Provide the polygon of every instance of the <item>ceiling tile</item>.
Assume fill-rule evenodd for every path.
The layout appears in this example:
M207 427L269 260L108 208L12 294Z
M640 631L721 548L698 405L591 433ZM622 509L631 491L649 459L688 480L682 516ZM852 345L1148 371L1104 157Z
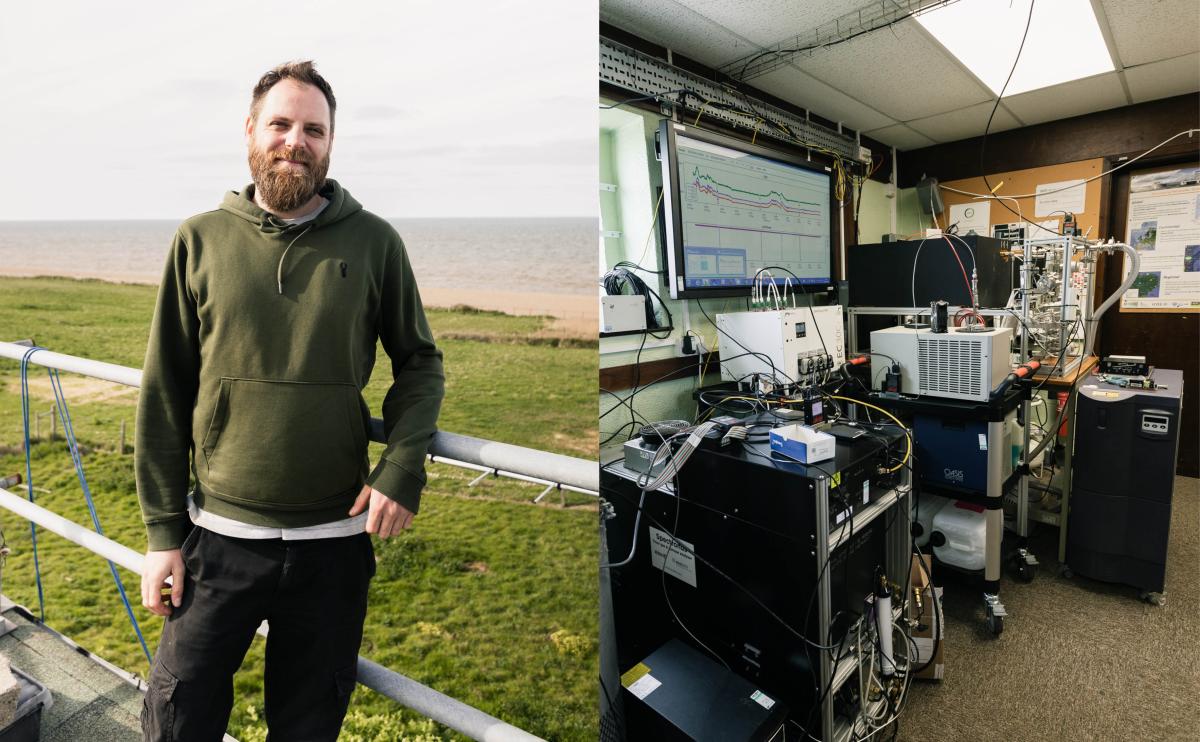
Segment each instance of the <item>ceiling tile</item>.
M719 24L673 0L656 0L649 2L634 0L604 0L600 8L600 17L603 21L707 65L716 67L730 59L756 51L759 47L737 36Z
M753 84L762 90L833 121L839 121L849 128L862 131L883 127L897 122L893 119L791 66L787 66L754 79Z
M1121 64L1128 67L1180 56L1200 50L1200 3L1195 0L1100 0L1111 29Z
M1117 72L1111 72L1004 98L1004 105L1027 125L1056 120L1126 105L1126 97Z
M959 140L983 135L995 101L989 101L983 103L949 112L906 122L909 127L939 143ZM988 133L1019 127L1020 123L1002 107L997 109Z
M793 63L818 79L898 120L908 120L953 110L985 101L991 94L936 42L913 21L908 20L845 43L796 57Z
M1200 51L1172 59L1126 68L1124 72L1134 101L1136 103L1200 91Z
M910 150L932 145L934 141L902 124L895 125L863 133L885 144L895 147L900 150Z

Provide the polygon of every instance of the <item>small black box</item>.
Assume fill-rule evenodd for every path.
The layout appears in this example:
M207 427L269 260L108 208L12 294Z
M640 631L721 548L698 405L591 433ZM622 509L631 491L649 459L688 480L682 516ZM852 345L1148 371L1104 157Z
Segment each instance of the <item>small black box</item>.
M630 740L650 740L734 742L782 742L787 709L783 704L697 650L677 639L672 639L622 675L626 714L626 738Z
M1149 374L1149 367L1145 356L1120 355L1110 355L1104 357L1099 363L1100 373L1127 376L1145 376Z

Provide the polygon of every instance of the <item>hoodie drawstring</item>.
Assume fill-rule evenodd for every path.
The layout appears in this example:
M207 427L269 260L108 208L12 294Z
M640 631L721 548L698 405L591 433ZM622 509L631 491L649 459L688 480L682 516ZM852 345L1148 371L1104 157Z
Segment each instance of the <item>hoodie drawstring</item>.
M278 294L282 296L283 276L283 268L287 253L295 243L314 226L310 224L291 241L285 249L280 259L277 270L277 282Z

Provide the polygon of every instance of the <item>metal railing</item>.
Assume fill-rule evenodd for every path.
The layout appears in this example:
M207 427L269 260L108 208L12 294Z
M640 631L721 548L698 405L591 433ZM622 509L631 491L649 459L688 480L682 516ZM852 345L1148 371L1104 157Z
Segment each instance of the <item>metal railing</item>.
M437 432L428 447L430 461L472 469L496 475L595 496L600 489L597 462L448 432ZM71 372L136 388L141 386L141 370L109 363L39 349L29 359L30 364ZM0 342L0 357L20 361L31 347L23 343ZM382 420L373 417L371 427L371 441L385 443Z
M596 462L453 433L439 432L433 438L429 450L430 460L494 474L549 485L539 498L554 487L592 495L599 491L599 472ZM483 742L529 742L540 738L360 656L358 660L358 681L365 686L451 729ZM141 576L144 555L46 509L8 490L0 489L0 506L5 508ZM29 363L140 388L141 370L38 349L29 357ZM20 361L30 349L28 345L0 341L0 357ZM383 443L383 422L372 418L371 439ZM258 631L265 636L267 627L265 623Z

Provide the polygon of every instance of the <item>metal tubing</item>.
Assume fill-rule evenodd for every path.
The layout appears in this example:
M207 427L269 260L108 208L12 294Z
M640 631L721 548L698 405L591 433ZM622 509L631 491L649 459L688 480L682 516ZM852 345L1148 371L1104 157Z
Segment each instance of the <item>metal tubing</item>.
M438 431L434 436L429 449L432 454L511 472L547 481L594 491L599 491L599 470L596 462L484 439ZM373 419L372 430L376 428L374 423L379 422L380 432L383 422Z
M1020 363L1028 362L1030 353L1028 332L1029 310L1029 295L1028 291L1031 273L1031 261L1027 259L1030 250L1023 250L1020 284L1022 299L1021 324ZM1017 513L1018 533L1023 538L1028 537L1028 474L1023 472L1020 476ZM1032 423L1031 419L1032 407L1029 399L1023 399L1022 404L1022 436L1021 455L1018 461L1019 465L1028 466Z
M539 742L540 738L474 708L360 656L358 660L358 678L359 682L421 714L481 742Z
M131 549L42 507L6 489L0 488L0 506L5 508L83 547L128 570L140 575L143 567L144 555Z
M531 742L541 739L522 730L360 656L358 660L358 682L441 724L481 742ZM112 540L62 517L5 489L0 488L0 505L37 524L137 574L142 574L144 556Z
M428 452L432 455L462 461L492 470L504 470L547 482L565 485L593 492L599 491L599 473L596 462L519 446L445 432L437 432L431 441ZM123 366L40 350L30 357L30 363L102 379L140 388L141 371ZM20 361L30 347L14 343L0 342L0 356ZM377 442L385 442L383 420L371 418L371 439Z
M1003 429L1005 421L988 422L987 485L987 498L998 505L1003 495L1002 457L1007 454L1003 450ZM1001 547L1003 535L1003 508L988 508L985 513L985 570L984 577L986 581L996 581L1000 580L1001 554Z
M142 373L140 370L109 363L57 353L47 350L38 350L29 358L29 363L59 370L72 372L129 386L140 387ZM0 342L0 356L19 361L30 350L30 346L7 342Z
M816 559L814 565L820 578L817 585L818 597L818 624L817 641L823 646L828 646L830 642L830 627L832 611L831 600L831 570L824 567L831 558L829 547L829 480L823 476L816 479L815 500L816 535L814 547ZM834 693L823 693L824 699L819 710L821 720L822 740L831 740L833 733L833 699ZM832 683L833 664L827 651L819 651L820 678L829 678Z
M1059 331L1059 356L1067 356L1071 333L1068 322L1069 309L1068 294L1073 264L1074 245L1072 237L1066 237L1062 242L1061 246L1063 263L1060 287L1061 300ZM1069 325L1073 328L1073 322Z

